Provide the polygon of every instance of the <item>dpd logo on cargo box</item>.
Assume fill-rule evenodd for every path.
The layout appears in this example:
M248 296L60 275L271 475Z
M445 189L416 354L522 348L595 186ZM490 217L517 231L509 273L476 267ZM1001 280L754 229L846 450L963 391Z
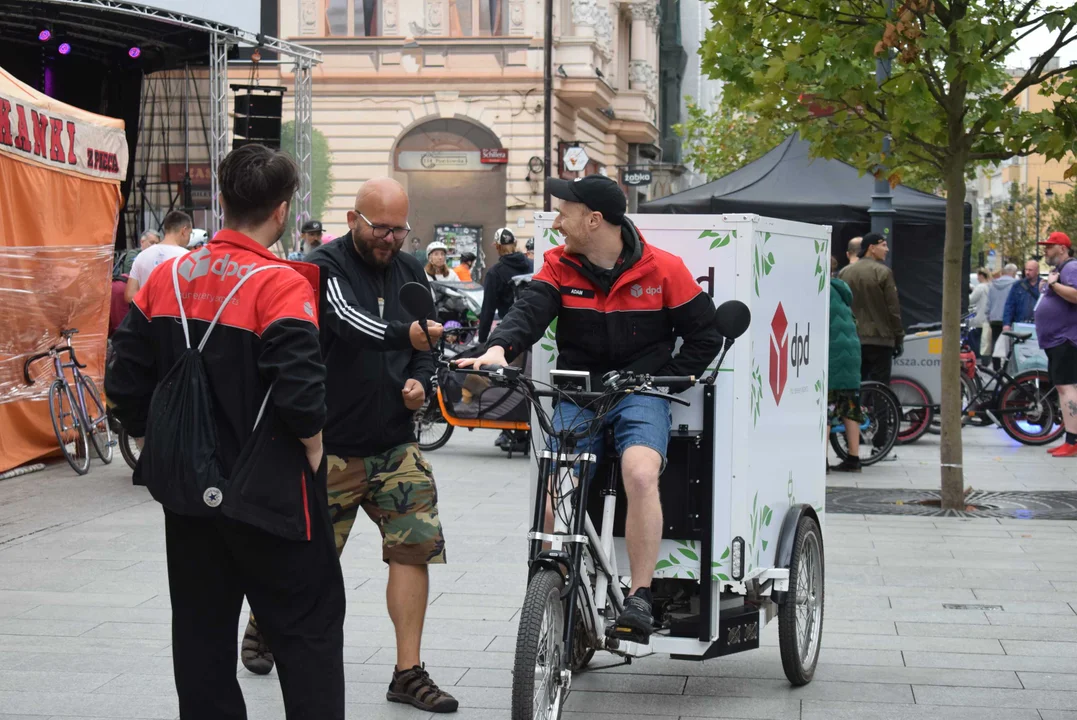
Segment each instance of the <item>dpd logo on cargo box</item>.
M771 329L769 361L769 382L776 405L779 405L789 379L790 366L794 369L798 378L801 367L809 364L809 352L810 322L803 337L798 332L798 325L794 325L792 337L788 335L788 320L780 301L771 322Z

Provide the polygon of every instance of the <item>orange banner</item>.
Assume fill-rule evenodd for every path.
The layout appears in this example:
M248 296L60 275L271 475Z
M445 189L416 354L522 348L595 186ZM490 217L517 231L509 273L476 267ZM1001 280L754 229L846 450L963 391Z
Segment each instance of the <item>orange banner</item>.
M117 182L98 179L75 168L61 170L15 152L0 152L0 473L55 451L57 446L46 401L23 399L44 396L53 375L46 361L33 365L34 387L26 388L21 369L26 358L60 342L60 330L75 327L81 332L72 340L77 354L98 386L102 388L109 304L112 252L121 198ZM122 122L92 115L45 98L0 70L0 95L54 116L122 130Z

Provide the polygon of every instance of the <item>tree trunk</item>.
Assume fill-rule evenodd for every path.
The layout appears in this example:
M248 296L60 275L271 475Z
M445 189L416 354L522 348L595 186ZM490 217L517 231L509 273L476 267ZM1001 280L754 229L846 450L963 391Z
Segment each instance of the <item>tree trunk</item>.
M942 383L941 411L942 419L940 447L942 503L943 509L959 509L964 506L963 453L961 430L960 331L962 295L965 291L967 279L962 277L962 265L964 242L964 204L966 195L965 162L963 153L948 159L945 174L947 195L943 279L942 325L943 338L941 363Z

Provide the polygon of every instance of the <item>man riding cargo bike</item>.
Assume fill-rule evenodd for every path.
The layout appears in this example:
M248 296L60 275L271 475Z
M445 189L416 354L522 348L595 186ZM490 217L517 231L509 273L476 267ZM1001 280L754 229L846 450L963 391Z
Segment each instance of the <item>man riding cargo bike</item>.
M457 363L462 367L504 366L531 347L557 319L558 369L588 372L591 386L600 387L608 371L623 371L659 376L701 376L720 351L722 339L714 323L715 307L677 256L647 244L626 213L626 198L614 180L598 174L571 181L549 180L551 194L561 201L553 228L563 234L566 243L547 252L543 266L490 337L484 355ZM670 400L645 394L629 394L598 420L612 434L614 450L619 454L627 502L626 539L632 582L631 592L614 624L615 635L646 644L653 627L651 583L662 537L663 520L659 494L659 476L665 464L671 425ZM555 431L588 425L596 416L594 408L562 400L556 405L552 419ZM592 433L579 441L573 451L597 456L602 453L605 433ZM552 512L546 511L546 531L553 527ZM675 354L677 337L683 342Z

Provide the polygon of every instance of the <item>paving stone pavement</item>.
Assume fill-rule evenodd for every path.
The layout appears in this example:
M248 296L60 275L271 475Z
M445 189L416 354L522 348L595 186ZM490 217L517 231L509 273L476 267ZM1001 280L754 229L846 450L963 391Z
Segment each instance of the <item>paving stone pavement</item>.
M825 522L827 597L821 660L813 683L792 689L783 677L774 623L764 633L761 650L698 664L655 657L575 677L565 720L736 718L747 720L929 720L1077 720L1077 522L828 515ZM89 476L78 477L65 465L0 483L0 720L114 718L169 719L179 714L171 675L169 610L161 511L142 489L132 487L120 458L108 468L95 462ZM431 601L424 636L424 657L435 679L461 699L460 720L508 719L516 615L525 586L526 460L506 458L492 446L492 432L458 433L444 449L430 454L438 480L450 564L432 569ZM347 587L346 664L348 716L355 719L426 720L430 715L386 703L384 693L394 661L392 628L384 606L385 575L374 527L360 522L342 560ZM966 430L966 482L981 489L1071 489L1077 472L1037 448L1018 447L995 429ZM897 449L898 460L830 481L881 487L938 487L937 438L929 436L916 445ZM253 677L236 664L252 720L284 718L276 677ZM593 664L608 665L614 658L600 654Z

